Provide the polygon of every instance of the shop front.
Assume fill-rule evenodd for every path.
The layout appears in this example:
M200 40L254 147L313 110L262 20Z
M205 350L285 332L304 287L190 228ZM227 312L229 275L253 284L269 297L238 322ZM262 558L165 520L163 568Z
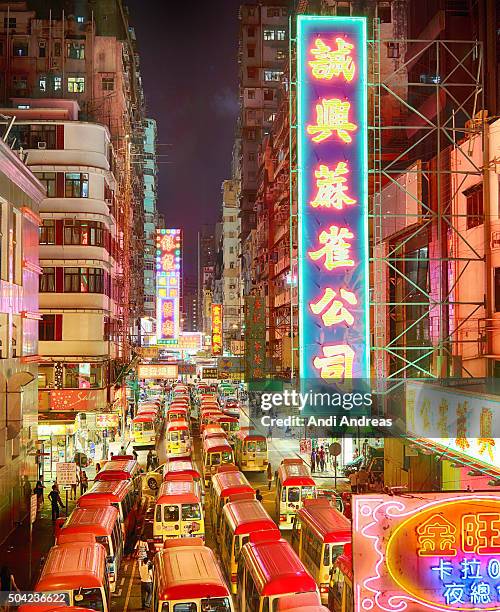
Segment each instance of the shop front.
M437 468L433 480L433 489L442 491L498 489L500 484L500 396L478 392L472 387L452 387L420 382L408 382L406 386L406 423L408 435L407 442L418 457L422 456L427 457L427 461L420 461L420 467L414 459L412 469L424 469L419 480L429 479L429 467L433 462Z

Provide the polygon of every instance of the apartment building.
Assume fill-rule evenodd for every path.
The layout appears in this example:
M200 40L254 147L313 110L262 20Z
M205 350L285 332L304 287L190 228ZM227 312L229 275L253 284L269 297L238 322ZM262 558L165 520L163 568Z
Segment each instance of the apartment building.
M38 247L39 206L45 195L44 187L4 142L0 140L0 543L6 538L17 522L23 520L29 511L30 491L37 479L36 453L38 396L37 391L38 327L40 318L38 303L38 278L40 274Z

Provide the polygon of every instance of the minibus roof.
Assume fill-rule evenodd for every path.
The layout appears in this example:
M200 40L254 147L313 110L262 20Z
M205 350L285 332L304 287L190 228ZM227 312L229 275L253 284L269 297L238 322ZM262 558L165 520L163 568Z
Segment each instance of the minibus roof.
M280 538L267 541L249 542L243 547L241 552L244 556L246 565L252 576L259 593L263 596L270 596L288 593L317 592L317 584L304 566L295 552L286 540Z
M104 547L98 543L68 543L54 546L50 549L39 580L34 591L63 591L83 588L102 587L104 583L106 552Z
M274 529L278 530L278 528L260 502L255 499L246 499L244 500L231 501L224 506L223 510L223 514L227 519L235 535L244 534L254 531Z
M78 507L74 509L60 530L59 535L65 534L66 535L78 533L91 533L97 536L110 535L119 516L119 512L115 507L108 505L109 506L83 507Z
M325 543L345 543L351 541L351 521L330 504L327 499L317 499L305 500L304 505L297 513L302 522L306 521Z
M215 597L229 597L229 591L219 565L212 550L207 547L197 544L193 546L187 545L167 548L158 552L154 560L156 581L159 600L178 601Z

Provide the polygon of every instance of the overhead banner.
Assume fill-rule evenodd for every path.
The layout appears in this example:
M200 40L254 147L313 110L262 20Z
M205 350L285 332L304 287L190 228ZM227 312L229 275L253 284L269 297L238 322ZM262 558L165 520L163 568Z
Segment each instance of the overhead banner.
M377 611L392 612L467 611L500 611L500 492L458 493L423 493L395 496L375 494L353 496L353 514L352 545L354 584L354 612Z
M157 344L164 344L178 339L180 332L180 307L181 285L181 229L161 229L156 231L156 264L157 320Z
M213 356L222 355L223 351L223 306L220 304L212 304L212 332L211 351Z
M265 377L266 365L266 319L265 298L254 296L246 296L244 306L245 328L245 379L249 381L261 379Z
M178 368L177 364L152 364L148 365L144 364L139 364L137 371L137 375L139 379L177 379L178 375Z
M299 15L297 25L298 206L300 379L327 383L369 377L369 295L367 187L367 56L366 19L362 17L336 17Z

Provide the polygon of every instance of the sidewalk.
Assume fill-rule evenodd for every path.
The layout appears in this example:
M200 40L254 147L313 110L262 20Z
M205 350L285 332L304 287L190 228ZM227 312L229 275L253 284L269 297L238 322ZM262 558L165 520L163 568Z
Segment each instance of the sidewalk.
M49 491L45 489L45 502L33 525L32 538L32 569L30 582L29 553L29 519L27 518L14 530L2 545L2 563L9 567L20 590L25 591L32 590L42 568L43 561L48 551L54 544L54 524L51 519L51 505L47 497ZM74 509L76 502L68 500L68 515ZM61 499L65 504L65 492L61 491ZM65 508L60 508L61 516L66 516Z

